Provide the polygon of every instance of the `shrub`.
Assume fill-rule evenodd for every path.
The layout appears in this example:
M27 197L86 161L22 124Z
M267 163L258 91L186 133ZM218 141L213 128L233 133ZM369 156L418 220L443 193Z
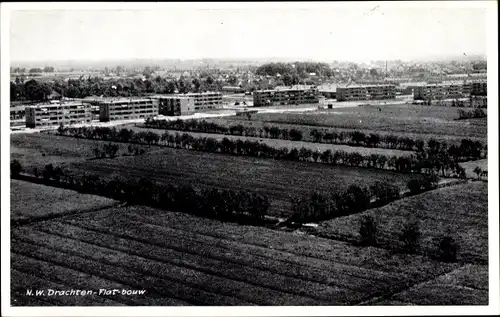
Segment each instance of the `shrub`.
M11 175L12 177L16 177L19 176L20 172L22 171L22 167L21 163L17 160L13 160L10 165Z
M438 250L438 254L441 259L448 262L455 262L457 259L458 245L454 239L450 236L444 236L438 240L437 246Z
M359 233L361 235L361 239L360 243L363 245L370 245L375 246L377 245L377 241L376 237L377 233L377 225L373 217L369 215L365 215L361 220L361 223Z
M52 177L54 172L54 168L52 164L47 164L49 165L46 165L43 171L42 175L44 180L48 180Z
M387 203L394 200L398 199L400 195L398 187L392 184L385 182L378 181L376 182L370 186L370 190L372 194L375 198L376 202L381 203Z
M339 209L343 211L344 214L351 214L359 212L366 210L369 206L370 202L370 196L368 191L366 188L355 185L350 185L344 193L341 198L338 202L340 204Z
M417 194L422 192L425 191L437 188L438 180L437 176L434 174L429 174L431 175L426 175L420 178L412 179L408 181L407 186L411 194Z
M421 234L420 231L420 225L418 221L410 221L405 224L403 229L400 235L399 239L404 245L404 249L409 252L413 252L418 249Z
M412 179L408 181L407 186L408 189L411 194L417 194L423 191L422 188L422 180L420 179Z

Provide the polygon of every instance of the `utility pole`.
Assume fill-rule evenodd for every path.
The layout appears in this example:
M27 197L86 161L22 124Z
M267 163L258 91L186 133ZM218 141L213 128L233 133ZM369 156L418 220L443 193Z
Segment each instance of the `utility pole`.
M384 81L387 81L388 72L387 61L386 59L385 68L385 77Z

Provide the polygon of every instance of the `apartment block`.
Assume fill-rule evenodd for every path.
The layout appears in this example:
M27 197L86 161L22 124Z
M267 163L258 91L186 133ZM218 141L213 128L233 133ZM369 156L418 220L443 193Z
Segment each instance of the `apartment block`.
M64 103L56 103L40 104L26 107L26 127L34 128L56 126L63 125L67 126L69 125L90 123L92 118L90 105L79 102L70 102Z
M471 92L470 94L474 96L487 96L487 82L485 81L479 81L477 82L473 82L471 85Z
M318 93L328 99L336 99L337 97L337 85L335 84L328 84L318 87Z
M154 96L150 98L158 100L159 108L159 115L171 116L190 115L195 112L195 102L194 98L182 95L169 95L165 96Z
M385 84L383 85L353 85L342 87L337 87L337 101L344 101L367 100L376 100L391 99L395 99L396 91L395 85L389 84Z
M213 109L218 108L222 108L223 105L222 94L218 92L205 92L201 93L189 93L178 96L188 97L193 99L194 103L194 110Z
M99 116L100 121L104 122L120 120L125 120L138 119L157 116L159 112L158 100L149 98L147 99L118 99L104 100L99 102L100 115Z
M282 88L271 90L264 90L254 91L253 96L253 106L291 105L306 104L310 104L319 103L319 94L317 89L313 88L295 88Z
M437 100L452 99L467 98L473 95L486 96L486 82L479 81L471 82L466 82L462 81L460 82L444 82L437 84L428 84L417 87L415 87L414 92L414 100Z

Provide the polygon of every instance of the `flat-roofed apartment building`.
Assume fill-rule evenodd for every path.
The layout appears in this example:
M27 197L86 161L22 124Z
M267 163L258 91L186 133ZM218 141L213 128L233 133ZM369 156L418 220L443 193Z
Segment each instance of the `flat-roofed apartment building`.
M56 126L63 125L68 126L66 125L83 124L90 123L92 119L90 104L85 104L80 101L72 101L70 102L40 104L26 107L26 127L32 128Z
M221 108L223 105L222 93L218 92L204 92L200 93L189 93L178 96L183 96L188 97L193 99L194 105L194 110L213 109L217 108Z
M482 92L486 93L486 85L481 81L470 82L466 81L458 81L454 82L444 82L436 84L427 84L419 86L414 88L414 100L439 100L452 99L467 98L471 96Z
M195 102L194 98L188 96L182 95L166 95L162 96L153 96L150 98L158 100L159 106L159 115L171 116L190 115L195 112Z
M471 95L478 96L487 96L487 81L476 81L471 84Z
M257 106L290 105L309 104L319 103L319 94L317 89L311 87L307 88L294 87L290 88L278 88L271 90L259 90L253 92L253 105Z
M391 99L395 99L396 91L395 85L391 84L383 84L381 85L351 85L343 87L337 87L337 101L344 101L367 100L376 100Z
M157 116L158 114L158 100L149 98L144 98L140 99L111 99L99 101L99 105L100 113L99 117L100 121L104 122L122 120L138 119Z
M318 88L318 92L323 96L328 99L336 99L337 97L337 84L326 84L319 87Z
M470 98L471 107L482 108L487 108L487 82L485 81L478 81L472 83Z

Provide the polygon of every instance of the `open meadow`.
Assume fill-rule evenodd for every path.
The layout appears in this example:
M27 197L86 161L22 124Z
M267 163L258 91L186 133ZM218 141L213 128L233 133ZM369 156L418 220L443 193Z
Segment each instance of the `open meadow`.
M323 235L335 237L348 237L352 239L357 239L359 235L358 231L362 217L367 214L373 216L377 224L378 232L377 238L380 243L390 246L402 246L399 237L405 223L416 220L420 223L421 240L421 246L424 251L431 252L437 248L435 239L448 234L455 239L459 247L457 258L461 260L483 263L488 261L488 210L487 183L481 182L475 182L466 184L443 188L399 200L382 207L368 210L364 212L323 222L318 229Z
M70 163L74 162L83 161L95 157L93 149L110 142L82 139L73 139L53 134L43 133L35 133L31 134L10 134L10 159L19 161L23 167L25 172L33 173L35 166L40 173L47 164L52 164L55 166L65 166ZM116 143L120 148L119 153L127 152L127 144L122 144Z
M361 106L312 111L300 113L262 113L253 115L251 120L241 117L230 117L231 120L257 122L288 124L345 129L352 129L375 132L390 132L403 135L422 135L421 138L427 139L431 136L437 139L476 138L486 139L487 131L486 125L481 123L487 119L461 120L455 120L458 116L457 109L470 110L469 108L464 108L406 105ZM214 120L228 120L226 119L210 119Z
M256 227L232 224L139 206L106 209L82 215L68 216L14 229L12 235L11 261L12 265L12 305L155 305L159 306L184 305L357 305L379 296L387 297L459 268L460 264L439 262L420 256L395 253L372 247L358 247L342 242ZM94 290L93 296L25 296L28 285L33 288L74 289ZM144 294L135 296L100 294L98 289L116 289L146 290ZM418 301L432 301L432 292L428 298L418 298ZM483 303L480 298L474 304Z
M10 181L11 203L11 220L15 221L25 221L65 214L76 212L88 212L88 211L112 206L118 203L114 200L99 196L83 194L74 191L13 179Z

